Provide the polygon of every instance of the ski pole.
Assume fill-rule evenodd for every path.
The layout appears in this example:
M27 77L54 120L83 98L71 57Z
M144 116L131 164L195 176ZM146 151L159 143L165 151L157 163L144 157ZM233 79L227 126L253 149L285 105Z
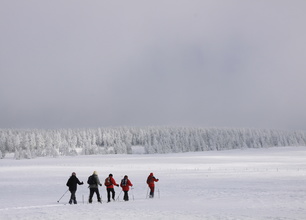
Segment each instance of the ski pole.
M102 193L101 191L100 195L101 205L102 203ZM101 188L101 190L102 190L102 189Z
M117 201L119 201L119 196L121 195L122 191L123 190L121 190L116 200Z
M160 193L159 186L158 185L160 184L155 184L157 185L158 197L159 199L160 197Z
M135 188L131 188L132 196L134 202L134 196L133 189Z
M149 187L147 188L146 199L148 198Z
M57 202L59 203L59 202L69 190L69 188L60 198Z

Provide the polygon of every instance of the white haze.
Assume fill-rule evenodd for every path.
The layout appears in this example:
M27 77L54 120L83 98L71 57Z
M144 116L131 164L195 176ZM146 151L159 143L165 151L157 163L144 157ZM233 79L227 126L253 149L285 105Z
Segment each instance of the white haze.
M304 0L286 1L280 0L258 1L232 0L228 1L202 0L185 1L181 0L155 1L145 1L139 0L123 1L95 0L88 2L75 0L49 1L27 0L29 1L5 0L0 2L0 104L0 127L5 128L71 128L117 126L148 126L152 125L246 127L288 129L306 129L306 105L304 101L305 87L306 32L304 27L306 4Z

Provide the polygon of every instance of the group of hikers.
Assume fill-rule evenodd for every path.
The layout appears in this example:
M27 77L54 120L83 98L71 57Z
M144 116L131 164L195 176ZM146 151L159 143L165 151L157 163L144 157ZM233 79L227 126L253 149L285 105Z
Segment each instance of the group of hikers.
M113 178L113 174L109 174L109 175L105 180L104 185L106 186L107 194L107 202L111 202L111 197L114 202L115 200L115 193L114 186L121 187L123 192L124 192L123 199L125 201L129 201L129 197L128 193L130 189L133 185L129 179L127 175L125 175L123 179L121 181L120 185L116 183L115 179ZM88 187L90 191L89 195L89 199L88 202L92 204L92 199L94 194L96 194L98 202L102 203L102 202L99 191L98 186L102 186L102 184L99 179L97 171L94 171L92 175L88 177L88 181L86 182L90 185ZM77 204L76 196L77 186L78 185L84 185L83 180L81 183L80 181L77 177L75 171L74 173L73 171L71 176L68 180L66 184L69 188L69 190L71 194L69 202L69 204L73 204L71 203ZM152 172L150 174L147 178L147 183L150 190L149 198L153 198L154 196L155 182L159 182L159 179L155 178Z

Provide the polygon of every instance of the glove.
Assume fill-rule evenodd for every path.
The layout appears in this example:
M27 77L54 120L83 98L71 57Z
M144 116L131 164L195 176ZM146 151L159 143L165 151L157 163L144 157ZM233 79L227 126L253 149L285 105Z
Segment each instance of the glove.
M83 185L84 184L82 180L81 185Z
M117 187L119 187L119 184L117 184Z
M156 180L159 181L159 179Z
M102 186L102 184L98 184L101 186Z

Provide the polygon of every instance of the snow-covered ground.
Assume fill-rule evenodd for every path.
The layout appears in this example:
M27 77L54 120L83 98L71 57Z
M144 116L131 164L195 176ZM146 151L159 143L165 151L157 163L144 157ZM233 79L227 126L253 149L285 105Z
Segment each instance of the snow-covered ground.
M213 220L246 219L282 219L306 219L306 147L283 147L279 148L236 150L225 151L153 155L105 155L47 158L39 158L28 160L17 160L6 158L0 161L0 219L84 219L147 219L209 219ZM118 183L124 175L128 175L135 188L130 193L130 202L122 202L122 192L118 202L106 203L106 191L104 186L100 188L103 203L99 204L94 196L94 204L87 204L88 192L87 183L78 187L77 195L78 205L65 205L69 198L69 192L58 202L57 202L67 189L65 184L73 171L77 172L77 177L85 183L88 177L96 169L102 182L111 172ZM154 199L146 199L147 193L146 179L151 171L160 180L156 185L156 195ZM122 189L116 188L116 199Z

